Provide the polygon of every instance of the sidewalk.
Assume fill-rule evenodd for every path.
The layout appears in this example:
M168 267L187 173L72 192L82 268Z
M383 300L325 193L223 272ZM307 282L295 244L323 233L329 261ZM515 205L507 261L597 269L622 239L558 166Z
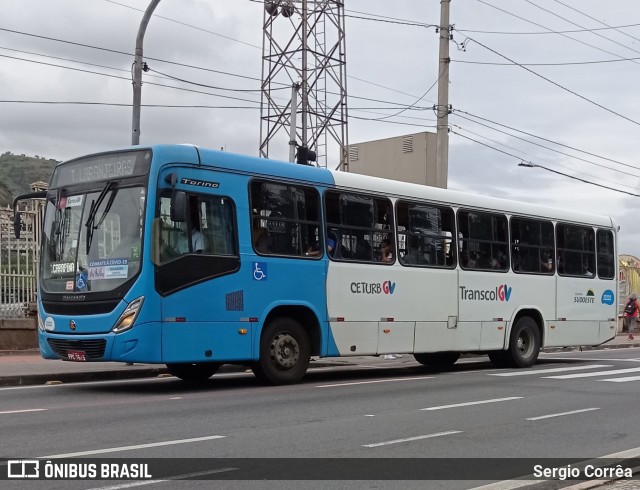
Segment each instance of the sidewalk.
M27 351L0 351L0 386L11 386L66 383L74 382L125 379L151 377L169 373L164 365L146 364L127 364L112 362L95 363L89 362L85 363L56 360L43 360L36 349ZM383 357L360 356L356 357L311 359L310 370L321 367L385 363ZM636 335L634 341L627 341L628 334L621 334L605 344L596 347L586 346L581 350L600 350L617 348L640 347L640 335ZM218 372L242 372L246 370L246 366L228 365L223 365ZM579 350L579 346L571 348L554 348L544 349L543 352L553 352ZM413 356L408 354L403 357L403 361L413 362Z

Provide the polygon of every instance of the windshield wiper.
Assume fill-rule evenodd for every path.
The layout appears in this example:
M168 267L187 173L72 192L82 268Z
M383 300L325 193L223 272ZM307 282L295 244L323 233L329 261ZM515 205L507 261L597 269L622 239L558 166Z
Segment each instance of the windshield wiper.
M98 209L111 189L115 187L116 183L115 181L108 181L96 200L93 200L85 226L87 228L86 243L86 253L88 256L91 245L94 230L98 228L106 215L107 209L104 213L98 225L94 225ZM110 208L116 193L114 192L109 202L108 207Z

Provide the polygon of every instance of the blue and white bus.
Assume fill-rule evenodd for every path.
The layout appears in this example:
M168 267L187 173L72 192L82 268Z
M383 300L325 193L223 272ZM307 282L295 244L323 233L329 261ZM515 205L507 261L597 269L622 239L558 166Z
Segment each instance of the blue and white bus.
M110 361L166 364L173 375L186 380L206 380L224 363L249 364L258 378L273 384L293 383L303 378L312 356L376 356L393 353L410 353L423 365L452 365L462 353L485 353L498 366L527 367L535 362L542 347L602 344L616 335L617 225L609 218L319 168L231 154L187 145L157 145L89 155L56 166L47 192L38 295L39 347L43 357L83 362Z

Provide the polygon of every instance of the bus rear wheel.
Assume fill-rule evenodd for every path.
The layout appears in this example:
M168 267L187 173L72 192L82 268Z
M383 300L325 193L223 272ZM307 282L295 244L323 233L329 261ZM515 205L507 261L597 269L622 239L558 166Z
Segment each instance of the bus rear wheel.
M519 319L514 326L510 336L509 347L505 354L508 364L512 367L520 368L529 367L535 363L538 357L541 343L540 333L537 323L530 317L526 316Z
M260 381L275 385L290 384L298 382L306 373L310 360L310 342L304 329L298 321L287 317L282 317L270 322L263 331L260 342L260 360L252 366L253 372Z
M202 382L208 379L217 371L220 366L220 363L176 363L166 365L170 373L174 376L188 382Z
M440 352L438 353L417 353L413 354L416 361L423 365L443 367L449 367L453 366L460 356L460 353L456 352Z

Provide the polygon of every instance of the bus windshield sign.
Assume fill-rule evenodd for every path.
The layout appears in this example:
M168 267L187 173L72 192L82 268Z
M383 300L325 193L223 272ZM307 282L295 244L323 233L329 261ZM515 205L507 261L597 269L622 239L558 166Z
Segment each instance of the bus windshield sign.
M52 188L84 183L104 181L142 175L149 171L151 158L151 151L145 150L104 154L76 160L58 165L54 171L51 183Z

